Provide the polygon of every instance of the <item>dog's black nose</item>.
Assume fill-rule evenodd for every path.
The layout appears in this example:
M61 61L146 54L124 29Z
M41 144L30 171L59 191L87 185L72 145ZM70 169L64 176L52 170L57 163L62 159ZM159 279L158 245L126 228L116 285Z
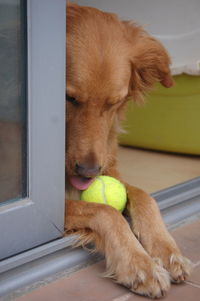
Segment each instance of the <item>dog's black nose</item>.
M89 178L92 178L96 176L100 173L101 167L99 166L87 167L89 166L77 164L75 166L75 172L76 172L78 176Z

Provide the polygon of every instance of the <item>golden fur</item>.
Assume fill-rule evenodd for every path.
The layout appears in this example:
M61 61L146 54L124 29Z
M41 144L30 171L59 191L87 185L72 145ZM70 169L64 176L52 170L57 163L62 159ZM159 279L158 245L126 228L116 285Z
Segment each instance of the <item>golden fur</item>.
M66 121L67 130L66 145L66 185L69 196L74 190L69 182L70 177L76 175L75 167L77 163L88 167L94 172L94 166L99 166L99 173L115 177L120 179L117 169L116 153L117 149L117 133L125 105L130 98L137 102L143 101L145 93L152 88L153 84L158 81L165 87L170 87L173 83L169 69L170 59L163 46L141 28L129 22L121 21L116 15L102 12L94 8L83 7L73 4L67 4L67 66L66 93L75 103L67 102ZM154 298L163 296L170 287L170 280L178 283L183 281L190 274L191 266L189 260L182 256L175 242L166 229L155 201L143 191L125 183L128 195L127 211L132 219L131 229L121 214L110 206L80 201L74 197L66 201L66 231L77 231L81 233L80 241L83 245L93 241L97 250L105 254L107 269L106 275L113 278L134 292Z

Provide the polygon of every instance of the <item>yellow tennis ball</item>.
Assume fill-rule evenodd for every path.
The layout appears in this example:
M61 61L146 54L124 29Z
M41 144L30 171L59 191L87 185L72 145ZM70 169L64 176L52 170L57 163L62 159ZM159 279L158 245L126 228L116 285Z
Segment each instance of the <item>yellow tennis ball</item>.
M91 184L88 188L81 193L81 200L85 201L90 202L100 203L109 205L121 212L124 210L126 204L127 198L126 190L124 186L121 182L114 178L109 176L98 176Z

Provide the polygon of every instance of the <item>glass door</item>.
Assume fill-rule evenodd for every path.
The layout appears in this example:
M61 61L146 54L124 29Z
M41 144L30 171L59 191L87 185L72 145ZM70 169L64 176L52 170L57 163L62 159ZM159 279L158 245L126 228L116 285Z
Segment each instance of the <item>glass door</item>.
M26 51L25 12L25 3L20 4L20 0L6 2L1 0L0 5L0 86L0 154L0 204L6 201L14 201L27 196L27 147L26 143L27 137L27 124L26 120L27 114L26 109L27 105L26 92L26 64L27 66Z
M65 109L65 1L43 0L0 0L0 142L0 235L1 239L0 248L0 260L62 236L64 217L64 172Z

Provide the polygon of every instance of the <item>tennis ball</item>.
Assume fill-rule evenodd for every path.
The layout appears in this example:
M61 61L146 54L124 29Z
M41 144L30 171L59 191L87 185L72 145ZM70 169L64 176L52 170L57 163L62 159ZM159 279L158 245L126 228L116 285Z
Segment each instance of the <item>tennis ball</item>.
M81 193L81 200L89 202L101 203L109 205L121 212L124 210L126 203L127 198L126 191L125 187L124 186L121 182L114 178L109 176L98 176L91 184L88 188Z

